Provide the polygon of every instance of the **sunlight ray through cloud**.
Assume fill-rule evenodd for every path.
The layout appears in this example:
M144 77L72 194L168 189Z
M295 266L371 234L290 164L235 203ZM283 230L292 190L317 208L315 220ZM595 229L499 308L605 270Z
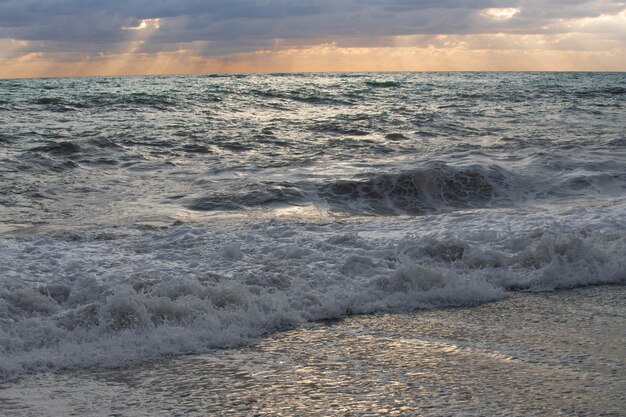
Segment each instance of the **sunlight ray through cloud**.
M481 15L492 19L499 20L508 20L513 18L521 12L520 8L491 8L482 10Z
M122 28L125 30L136 30L155 29L159 29L160 27L160 20L159 18L155 18L153 19L142 19L137 26L130 26Z
M520 0L514 3L501 3L504 7L485 7L486 2L477 0L452 0L441 7L433 0L418 2L371 0L367 2L316 0L305 3L282 0L220 0L204 2L152 0L148 11L144 0L127 0L124 4L107 2L89 3L71 13L59 5L51 5L45 11L33 6L35 0L7 0L0 3L0 55L4 61L0 73L3 78L40 75L99 74L106 68L116 73L157 72L196 72L241 70L247 72L279 71L350 70L350 65L339 65L331 55L342 57L348 53L354 56L355 70L366 67L371 70L476 69L468 55L479 57L481 53L494 57L504 51L516 51L506 62L509 69L545 69L555 62L568 62L568 70L626 70L626 2L613 0L541 1ZM304 57L319 54L325 45L334 45L323 61L309 61ZM426 54L430 48L444 53L424 61L413 56ZM479 68L502 69L502 63L488 59ZM404 57L390 62L373 50ZM538 50L544 58L529 60L527 55L538 56ZM589 56L595 56L598 61L589 66ZM567 52L569 59L555 58ZM176 63L185 61L188 67Z

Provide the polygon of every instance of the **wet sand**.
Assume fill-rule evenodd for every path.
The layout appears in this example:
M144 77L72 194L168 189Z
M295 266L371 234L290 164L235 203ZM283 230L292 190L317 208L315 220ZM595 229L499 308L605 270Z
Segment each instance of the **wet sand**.
M273 334L250 346L162 360L124 369L80 370L31 375L0 385L0 416L166 416L247 415L389 415L460 416L489 415L518 416L626 416L626 286L603 286L540 294L517 294L507 300L471 307L352 317L337 321L311 324L307 327Z

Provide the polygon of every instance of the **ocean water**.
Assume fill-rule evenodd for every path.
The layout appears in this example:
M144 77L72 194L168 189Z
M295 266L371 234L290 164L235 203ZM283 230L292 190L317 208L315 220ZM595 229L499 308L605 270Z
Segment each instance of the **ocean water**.
M214 348L233 348L278 330L299 328L317 320L335 319L362 313L403 312L436 307L473 306L529 292L553 291L599 284L626 285L626 73L370 73L366 74L299 74L0 80L0 381L40 372L127 366L166 356L206 353Z
M445 417L455 416L558 417L584 416L622 417L626 408L626 369L623 365L626 354L626 286L595 286L548 293L516 293L507 299L472 307L423 310L414 312L351 316L338 321L310 323L300 328L272 333L251 345L147 362L133 367L76 369L55 373L28 374L16 381L0 383L0 414L19 417L78 416L170 417L175 416L379 416L383 415Z

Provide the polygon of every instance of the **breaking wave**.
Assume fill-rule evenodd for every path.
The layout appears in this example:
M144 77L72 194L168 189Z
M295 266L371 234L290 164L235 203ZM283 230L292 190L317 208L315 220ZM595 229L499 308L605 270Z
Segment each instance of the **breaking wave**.
M538 201L555 201L592 195L596 193L605 195L613 193L618 196L626 190L626 173L596 173L542 176L512 172L497 165L478 165L456 166L440 162L433 162L414 169L393 173L362 174L351 180L337 180L323 184L312 182L282 182L238 183L226 188L191 200L187 205L188 209L201 211L228 210L242 210L267 207L312 204L332 212L362 215L419 215L427 213L479 208L518 207Z
M164 355L203 352L211 348L237 345L270 331L297 326L312 320L336 318L352 314L474 304L503 298L513 290L540 291L594 284L626 284L626 232L615 223L625 209L619 205L610 208L569 210L562 213L536 213L521 217L513 211L461 216L426 216L407 221L376 221L323 225L265 222L242 225L235 230L205 226L180 226L153 232L134 229L113 229L52 236L0 239L0 347L0 377L6 379L26 372L89 366L119 366Z
M506 198L511 201L511 186L515 179L512 174L496 166L473 166L456 168L445 164L431 164L427 167L394 174L380 174L370 175L360 180L348 180L331 183L323 188L324 194L336 209L344 208L349 211L368 212L379 214L418 214L440 209L482 207L492 203L496 200Z

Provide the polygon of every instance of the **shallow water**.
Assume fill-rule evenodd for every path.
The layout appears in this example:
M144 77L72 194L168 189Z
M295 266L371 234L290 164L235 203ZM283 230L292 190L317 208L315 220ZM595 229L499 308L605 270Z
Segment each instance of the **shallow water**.
M145 416L164 415L413 415L436 416L463 415L544 416L622 416L626 408L626 307L626 286L590 288L536 295L522 294L506 300L474 307L432 310L413 313L357 316L334 322L312 324L300 329L277 333L249 346L154 362L139 367L111 370L89 370L25 376L17 383L0 385L0 411L10 415L36 416L103 415Z

